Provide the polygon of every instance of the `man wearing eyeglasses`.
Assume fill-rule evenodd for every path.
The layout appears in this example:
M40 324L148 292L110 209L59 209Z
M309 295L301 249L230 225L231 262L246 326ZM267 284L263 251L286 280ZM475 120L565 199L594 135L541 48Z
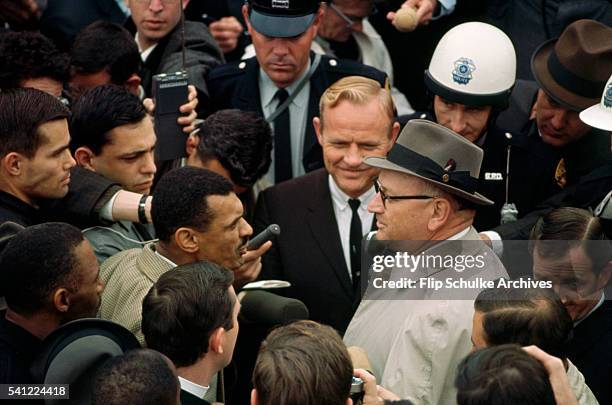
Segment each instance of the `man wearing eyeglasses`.
M483 154L481 149L446 127L424 120L412 120L407 123L387 157L369 156L363 160L366 165L382 169L376 184L377 193L367 208L375 214L378 228L376 239L380 241L410 241L411 255L425 257L443 254L454 258L469 257L482 260L482 265L463 270L454 260L443 264L417 264L413 274L431 281L452 280L491 282L500 277L507 277L507 273L496 255L479 240L479 235L472 226L477 206L494 204L476 191ZM348 346L359 346L366 350L374 373L381 380L381 385L416 404L456 404L455 371L462 358L469 353L474 299L480 287L456 288L439 291L426 288L413 290L400 288L383 290L368 288L343 338ZM376 287L375 275L370 275L368 287ZM403 277L412 273L399 269ZM393 268L389 280L397 274Z
M321 24L325 7L316 0L249 0L242 10L257 56L214 69L207 77L210 99L210 109L214 111L227 108L235 108L256 112L265 117L273 126L275 135L272 165L266 177L272 183L278 183L323 167L322 155L311 120L320 114L318 104L321 95L329 85L345 76L358 75L372 78L384 86L387 78L385 74L373 68L355 62L322 56L320 58L310 51L312 42Z
M374 67L386 73L393 85L393 65L385 43L369 21L368 16L378 12L373 0L334 0L329 2L316 38L313 43L313 50L331 56L358 61L366 65ZM392 87L392 95L399 115L408 114L414 111L405 96L394 87Z

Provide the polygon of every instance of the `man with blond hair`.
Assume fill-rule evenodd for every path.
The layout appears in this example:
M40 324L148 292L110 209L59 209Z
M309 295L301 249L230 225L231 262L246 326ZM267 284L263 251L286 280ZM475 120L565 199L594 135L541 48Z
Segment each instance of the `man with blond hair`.
M318 141L322 148L325 168L265 190L259 197L254 220L257 232L272 223L279 224L284 231L263 259L261 278L288 280L292 285L287 294L304 302L310 311L311 319L330 325L343 333L359 301L360 256L361 239L373 228L373 214L367 212L367 206L375 196L374 179L378 176L379 170L365 165L362 160L365 155L385 157L399 133L399 124L395 122L395 109L389 90L380 86L377 81L359 76L348 76L331 85L320 98L320 117L312 118Z

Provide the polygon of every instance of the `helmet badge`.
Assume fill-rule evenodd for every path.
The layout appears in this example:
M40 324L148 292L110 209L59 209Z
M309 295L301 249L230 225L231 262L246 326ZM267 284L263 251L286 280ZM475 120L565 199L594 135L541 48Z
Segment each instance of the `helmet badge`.
M603 103L604 107L608 108L612 108L612 81L608 86L604 94L603 99Z
M465 57L461 57L454 62L454 69L452 73L453 79L456 83L464 85L468 84L472 78L472 74L476 69L474 62L470 59Z

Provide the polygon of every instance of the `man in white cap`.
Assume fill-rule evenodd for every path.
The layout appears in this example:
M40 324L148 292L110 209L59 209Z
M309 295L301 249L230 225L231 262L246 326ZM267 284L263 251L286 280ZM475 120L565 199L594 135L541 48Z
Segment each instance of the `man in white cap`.
M368 157L363 161L368 165L382 169L376 184L378 193L367 208L376 214L377 230L376 239L380 241L410 241L412 257L437 257L443 252L453 257L471 257L482 261L482 265L463 269L457 263L431 264L426 259L408 272L396 266L391 269L389 280L400 281L405 277L427 274L426 282L454 279L491 281L508 275L502 264L488 248L478 241L479 236L472 226L476 206L493 204L490 200L475 191L483 154L480 148L443 126L424 120L413 120L408 122L387 157ZM435 291L430 288L386 288L380 289L379 273L370 274L368 289L345 334L345 344L363 347L368 354L374 374L381 379L381 385L417 404L456 404L455 371L460 361L470 350L472 345L470 341L474 299L481 288L455 288Z

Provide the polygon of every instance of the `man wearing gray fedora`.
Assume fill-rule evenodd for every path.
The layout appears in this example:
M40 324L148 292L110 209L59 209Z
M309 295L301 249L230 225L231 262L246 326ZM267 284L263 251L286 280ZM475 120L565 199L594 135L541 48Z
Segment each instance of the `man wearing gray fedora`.
M471 256L482 259L482 267L463 270L456 264L428 265L417 265L414 274L427 274L426 279L436 281L459 277L465 280L481 279L488 282L507 275L506 270L490 249L480 242L478 234L472 226L477 206L493 204L490 200L475 191L483 155L482 149L445 127L425 120L411 120L405 127L387 157L366 157L364 163L382 169L376 184L378 193L367 208L375 214L378 228L376 239L380 241L410 241L412 256L433 256L441 252L452 252L453 257ZM481 288L461 288L436 291L426 288L418 291L401 288L372 291L378 288L372 281L378 275L370 274L370 283L362 301L345 334L345 343L366 349L374 373L385 387L416 404L456 404L455 371L460 361L471 349L470 337L473 311L473 300Z

